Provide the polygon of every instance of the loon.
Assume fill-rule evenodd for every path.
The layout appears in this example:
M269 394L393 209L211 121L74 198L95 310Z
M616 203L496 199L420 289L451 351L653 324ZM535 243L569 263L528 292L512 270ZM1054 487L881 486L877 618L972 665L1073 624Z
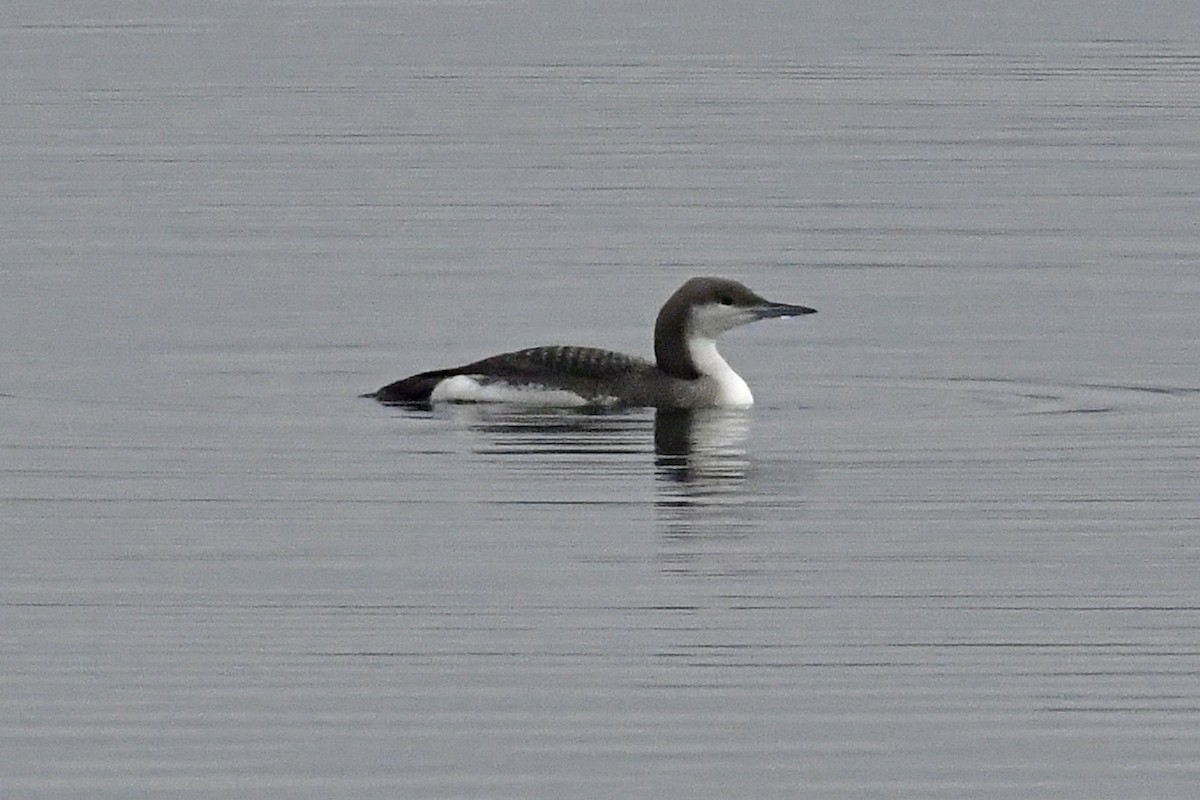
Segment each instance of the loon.
M716 351L717 336L735 327L768 318L800 316L817 312L812 308L768 301L738 282L720 277L694 277L685 282L663 305L656 320L654 347L656 362L599 348L555 345L530 348L496 355L462 366L418 373L361 396L391 405L430 405L437 402L500 402L534 404L542 406L617 406L686 409L709 407L749 407L754 398L747 384Z

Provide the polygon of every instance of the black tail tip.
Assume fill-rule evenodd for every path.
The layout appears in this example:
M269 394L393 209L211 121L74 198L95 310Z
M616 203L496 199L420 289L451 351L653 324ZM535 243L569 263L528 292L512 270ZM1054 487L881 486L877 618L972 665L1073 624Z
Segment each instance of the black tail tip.
M428 404L433 390L437 384L441 380L440 376L429 374L422 374L400 380L359 397L373 399L386 405Z

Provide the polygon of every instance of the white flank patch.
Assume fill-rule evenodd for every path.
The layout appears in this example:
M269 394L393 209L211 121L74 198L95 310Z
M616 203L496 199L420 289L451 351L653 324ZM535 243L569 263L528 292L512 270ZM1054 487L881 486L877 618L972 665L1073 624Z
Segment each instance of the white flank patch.
M578 407L597 404L573 392L561 389L555 389L534 385L517 385L494 380L483 382L476 376L458 375L440 381L429 397L431 402L488 403L499 403L549 407Z

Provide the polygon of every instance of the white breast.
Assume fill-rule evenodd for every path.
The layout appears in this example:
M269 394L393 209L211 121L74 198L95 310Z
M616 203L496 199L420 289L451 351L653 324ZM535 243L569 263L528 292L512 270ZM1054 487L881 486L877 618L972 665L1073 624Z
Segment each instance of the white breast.
M693 336L688 339L687 346L695 369L702 375L715 381L718 388L713 404L720 407L748 407L754 404L753 396L746 382L729 365L717 351L715 340L707 337Z

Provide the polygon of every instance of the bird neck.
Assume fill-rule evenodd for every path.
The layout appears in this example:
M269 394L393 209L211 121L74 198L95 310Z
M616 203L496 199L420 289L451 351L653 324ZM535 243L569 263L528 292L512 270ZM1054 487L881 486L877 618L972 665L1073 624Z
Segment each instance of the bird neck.
M714 381L716 388L715 404L721 406L748 406L753 404L753 396L745 380L733 370L718 351L714 339L700 336L692 336L686 341L690 360L699 376Z

